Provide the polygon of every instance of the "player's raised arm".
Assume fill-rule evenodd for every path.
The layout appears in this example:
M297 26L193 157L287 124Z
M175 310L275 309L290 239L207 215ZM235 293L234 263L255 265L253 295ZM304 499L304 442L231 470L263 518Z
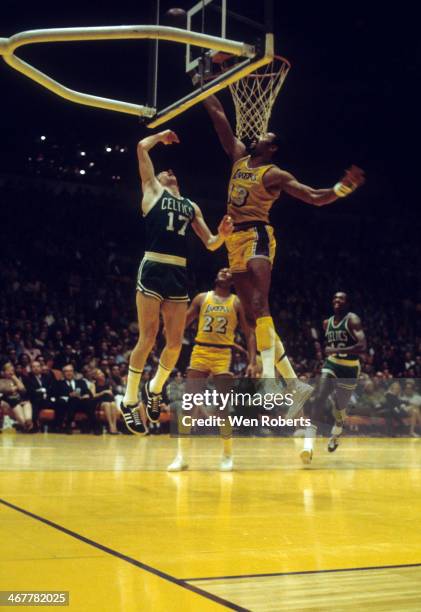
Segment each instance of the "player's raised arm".
M222 146L224 150L233 162L246 155L246 146L236 137L228 120L222 105L218 98L214 94L205 99L203 103L211 119Z
M149 152L156 144L161 143L168 145L179 142L178 136L172 130L165 130L165 131L154 134L143 139L137 144L137 153L139 165L139 171L141 179L143 192L149 189L156 190L160 189L159 183L156 177L154 167Z
M205 245L207 249L213 251L218 249L224 243L226 239L233 232L233 224L231 218L227 215L224 216L218 227L218 234L216 235L212 234L204 219L201 211L197 204L194 204L195 212L195 217L192 223L192 228Z
M356 343L350 346L340 347L340 349L327 346L325 349L325 355L334 355L338 353L345 353L349 355L359 355L365 353L367 346L366 337L362 326L360 317L354 313L350 313L348 320L349 329L356 341Z
M194 321L198 318L200 313L200 309L203 303L205 293L201 293L197 295L192 301L188 309L186 314L185 329L187 329L192 323Z
M316 206L323 206L331 203L342 197L346 197L363 184L365 179L363 170L353 165L346 172L343 178L333 188L323 189L316 189L299 182L293 175L276 167L271 168L264 176L264 184L269 193L275 195L279 195L283 191L296 198L306 203Z

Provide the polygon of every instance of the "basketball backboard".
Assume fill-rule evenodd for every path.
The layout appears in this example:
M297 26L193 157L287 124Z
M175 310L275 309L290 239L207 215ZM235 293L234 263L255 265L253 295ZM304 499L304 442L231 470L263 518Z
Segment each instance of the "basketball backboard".
M210 95L234 83L260 67L270 63L274 56L271 12L273 7L273 0L265 0L257 5L263 5L263 23L256 22L248 17L229 8L230 0L201 0L192 5L187 12L189 29L160 25L159 0L153 0L156 4L157 24L151 25L63 28L44 29L22 32L8 38L0 38L0 55L9 66L56 94L73 102L143 117L149 127L156 127L185 111ZM149 100L144 105L101 97L70 89L18 57L15 52L24 45L55 42L106 40L119 40L124 39L147 39L156 41L152 48L153 57L150 63L149 88ZM239 58L231 66L207 82L201 81L199 87L192 89L185 95L159 110L159 40L186 44L186 69L199 69L204 58L211 59L222 53L229 57ZM260 41L245 33L244 25L253 26L260 34ZM233 23L241 26L236 35L241 38L226 38ZM146 95L148 77L145 73L145 93ZM180 65L180 75L184 72Z
M265 0L254 5L237 0L193 0L193 4L186 10L186 29L190 35L200 34L225 40L227 36L233 36L235 40L241 40L253 50L253 56L236 56L222 49L213 49L187 44L185 56L185 72L190 76L195 73L195 89L171 104L158 111L155 117L147 123L149 127L156 127L165 121L183 112L212 94L229 86L272 61L274 54L273 25L273 0ZM161 85L159 81L159 66L163 59L158 42L152 48L152 55L150 66L155 66L155 74L150 83L149 100L159 100L159 92ZM163 20L165 15L160 15L157 19ZM220 69L223 61L224 67Z

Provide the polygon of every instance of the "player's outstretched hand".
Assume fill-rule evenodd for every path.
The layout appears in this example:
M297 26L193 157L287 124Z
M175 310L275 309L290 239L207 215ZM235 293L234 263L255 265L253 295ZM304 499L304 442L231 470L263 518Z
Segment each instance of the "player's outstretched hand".
M347 187L351 188L353 191L365 183L365 174L363 170L356 165L352 165L351 167L346 170L345 175L340 182Z
M161 133L161 142L165 145L170 145L175 143L179 143L180 141L177 135L174 131L170 130L166 130Z
M229 215L225 215L220 223L218 227L218 233L224 237L227 237L232 234L233 230L233 224L232 219Z

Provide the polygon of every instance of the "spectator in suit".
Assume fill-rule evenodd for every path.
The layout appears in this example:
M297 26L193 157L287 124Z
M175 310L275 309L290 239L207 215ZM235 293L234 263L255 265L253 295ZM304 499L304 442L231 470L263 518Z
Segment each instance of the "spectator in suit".
M363 392L359 400L353 408L349 409L349 414L355 414L372 417L379 413L383 409L384 395L383 391L380 389L376 389L374 382L369 379L364 383Z
M65 365L70 364L77 368L76 358L76 354L71 345L67 344L61 352L57 356L55 360L55 367L62 370Z
M38 419L40 411L45 408L50 408L52 405L50 399L51 393L54 383L54 376L47 371L43 372L41 364L37 359L31 363L31 371L26 380L26 386L28 397L32 405L34 426L37 430L39 427Z
M78 378L81 378L86 384L88 388L92 395L94 395L95 391L95 390L94 367L89 364L87 364L82 367L81 372L81 376L78 376Z
M387 429L388 435L394 437L395 435L393 425L395 421L402 429L404 426L404 419L406 415L405 406L400 398L401 392L401 387L399 382L393 382L390 386L385 394L385 401L384 406L387 425Z
M63 431L68 434L72 434L72 425L76 412L84 412L87 416L88 432L100 433L99 425L96 419L95 412L95 402L92 401L92 394L88 388L86 382L82 379L76 380L74 368L72 364L67 364L62 368L63 379L57 381L54 392L56 399L56 416L55 425L56 429L59 433Z

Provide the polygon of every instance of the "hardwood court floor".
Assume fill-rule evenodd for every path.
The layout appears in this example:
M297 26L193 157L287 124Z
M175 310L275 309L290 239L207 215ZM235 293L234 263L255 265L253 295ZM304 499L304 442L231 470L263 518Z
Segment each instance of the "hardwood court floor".
M145 438L76 435L69 437L49 434L21 435L3 433L0 437L0 590L70 590L70 611L201 611L226 609L262 611L346 611L355 610L421 611L421 439L344 439L335 455L327 454L324 440L318 440L317 454L310 469L303 469L297 456L301 440L255 438L235 440L236 470L232 473L218 473L219 440L194 440L191 453L191 471L173 474L164 471L173 456L176 441L163 436Z

